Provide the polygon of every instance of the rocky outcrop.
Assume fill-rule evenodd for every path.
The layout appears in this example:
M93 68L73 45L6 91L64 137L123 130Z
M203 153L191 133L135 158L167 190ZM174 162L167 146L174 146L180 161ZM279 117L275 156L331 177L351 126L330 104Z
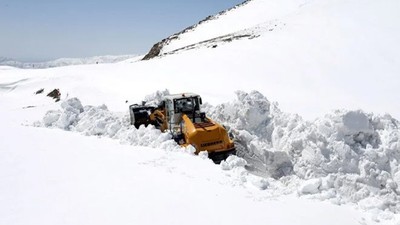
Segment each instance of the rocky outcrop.
M144 57L142 60L148 60L156 57L160 55L162 47L163 47L166 41L166 39L163 39L163 40L153 45L153 46L150 50Z

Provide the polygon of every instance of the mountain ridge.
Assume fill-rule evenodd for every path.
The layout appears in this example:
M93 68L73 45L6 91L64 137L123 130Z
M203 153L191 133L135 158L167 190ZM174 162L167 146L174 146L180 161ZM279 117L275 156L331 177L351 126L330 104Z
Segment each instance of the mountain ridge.
M36 69L51 68L63 66L74 65L92 64L105 63L114 63L119 62L139 56L137 55L104 55L102 56L97 56L78 58L61 58L53 60L41 62L23 62L7 57L0 57L0 66L10 66L23 69Z

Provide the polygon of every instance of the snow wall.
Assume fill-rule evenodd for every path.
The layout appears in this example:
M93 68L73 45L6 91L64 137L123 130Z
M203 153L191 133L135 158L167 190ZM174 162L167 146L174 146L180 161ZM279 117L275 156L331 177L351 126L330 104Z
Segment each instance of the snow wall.
M281 112L276 103L271 103L267 98L257 91L250 92L236 91L236 100L215 106L204 103L203 109L209 117L225 125L235 137L239 157L231 157L221 164L223 170L232 170L236 168L244 168L270 180L270 182L281 182L279 193L295 193L323 200L327 199L336 204L355 203L364 209L396 213L400 213L400 188L400 122L388 115L380 116L360 111L338 110L312 122L303 120L300 116ZM137 129L130 125L128 113L117 113L109 111L106 106L83 106L78 98L71 98L62 102L60 110L47 112L42 121L36 123L35 126L53 127L85 134L114 138L125 144L158 148L170 151L182 151L193 154L194 148L182 148L173 141L168 133L163 133L151 126ZM147 104L155 105L170 91L164 90L144 97ZM265 180L256 180L260 189L268 189L269 183ZM242 181L245 174L242 170L240 174Z

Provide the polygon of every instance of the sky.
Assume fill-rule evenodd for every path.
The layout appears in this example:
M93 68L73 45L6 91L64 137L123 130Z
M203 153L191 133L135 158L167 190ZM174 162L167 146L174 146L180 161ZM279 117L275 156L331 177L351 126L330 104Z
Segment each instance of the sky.
M29 0L0 0L0 57L7 57L22 61L43 61L66 57L85 57L103 55L144 54L158 41L184 29L209 16L236 5L245 0L148 0L144 1L132 0L39 0L35 1Z

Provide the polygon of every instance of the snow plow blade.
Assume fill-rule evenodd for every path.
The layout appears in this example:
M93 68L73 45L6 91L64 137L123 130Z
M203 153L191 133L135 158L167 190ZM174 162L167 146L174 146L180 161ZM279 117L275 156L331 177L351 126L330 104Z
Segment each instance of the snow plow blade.
M129 106L130 115L131 125L133 125L137 128L139 128L142 124L146 126L150 124L152 124L152 122L150 119L150 115L154 109L156 107L148 106L141 106L136 104Z

